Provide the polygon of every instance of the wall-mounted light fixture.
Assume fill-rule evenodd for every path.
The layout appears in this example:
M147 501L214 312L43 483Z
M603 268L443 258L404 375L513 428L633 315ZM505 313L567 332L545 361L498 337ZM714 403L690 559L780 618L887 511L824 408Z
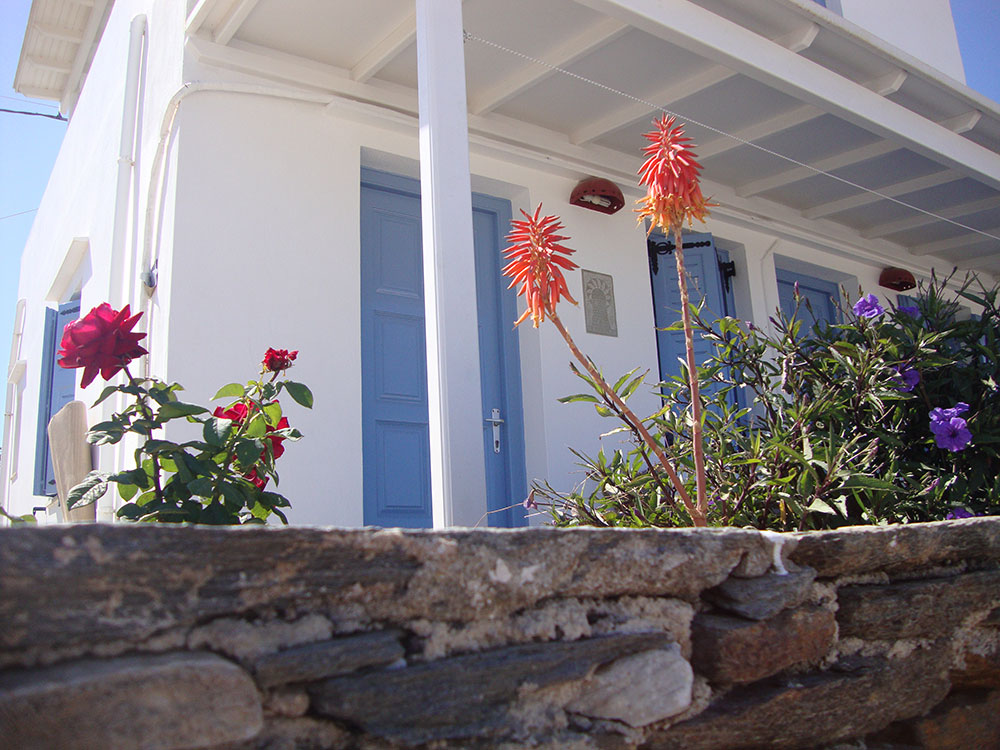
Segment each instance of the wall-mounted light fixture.
M910 272L904 269L896 267L887 267L882 270L880 275L879 282L880 286L899 292L907 291L916 287L916 281L914 275Z
M571 193L570 204L608 214L614 214L624 206L624 197L621 190L613 182L602 178L593 177L581 181Z

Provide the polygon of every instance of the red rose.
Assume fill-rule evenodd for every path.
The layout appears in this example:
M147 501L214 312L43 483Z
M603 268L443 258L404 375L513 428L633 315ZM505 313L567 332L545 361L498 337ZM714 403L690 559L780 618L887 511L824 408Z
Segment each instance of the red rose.
M267 371L277 373L283 371L291 367L298 354L298 350L289 352L289 350L268 348L262 363Z
M137 343L147 334L131 332L143 313L131 316L129 304L120 311L116 311L107 303L103 303L83 317L66 325L60 347L58 365L67 369L84 367L81 387L85 388L94 380L99 371L103 379L109 380L134 359L148 352Z
M227 410L217 406L212 415L219 418L229 419L238 425L241 424L246 417L248 412L248 408L246 404L242 402L237 402Z

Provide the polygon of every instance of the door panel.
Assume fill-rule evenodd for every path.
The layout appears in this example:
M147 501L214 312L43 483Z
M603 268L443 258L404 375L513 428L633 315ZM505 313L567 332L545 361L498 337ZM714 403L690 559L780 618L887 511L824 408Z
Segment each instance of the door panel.
M802 300L798 315L803 324L802 332L818 323L833 324L838 322L839 315L837 307L839 288L836 283L811 276L776 268L776 273L780 306L783 314L789 317L795 313L794 287L797 282Z
M361 299L364 520L365 525L427 527L432 526L428 418L419 182L370 170L362 170L362 280ZM489 196L473 195L473 216L477 294L487 499L490 525L510 526L524 524L524 510L517 504L524 496L524 466L519 363L513 322L516 318L516 300L500 277L502 242L510 221L510 203ZM494 452L493 426L485 421L495 408L500 410L501 451Z

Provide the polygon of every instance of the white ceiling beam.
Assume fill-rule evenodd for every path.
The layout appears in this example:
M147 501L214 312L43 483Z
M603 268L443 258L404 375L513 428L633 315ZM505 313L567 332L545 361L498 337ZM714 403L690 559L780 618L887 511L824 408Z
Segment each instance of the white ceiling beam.
M213 38L216 43L226 45L235 35L246 19L260 0L235 0L228 14L218 25L214 31Z
M883 200L883 196L893 198L963 179L964 175L952 170L945 170L876 189L878 193L870 192L865 192L814 206L802 211L802 215L808 219L816 219Z
M545 53L540 59L551 66L562 67L571 64L583 56L619 37L629 30L628 26L614 19L604 18L570 39ZM474 114L483 114L497 107L556 72L551 68L533 63L528 64L486 90L474 94L470 99L470 112Z
M350 74L352 79L359 82L365 82L374 76L413 42L416 37L416 17L414 12L410 12L407 17L397 24L389 34L371 48L352 68Z
M744 141L753 142L799 125L822 116L823 112L810 105L803 105L759 123L737 130L733 134L736 138L721 137L697 150L703 160L718 155L743 145ZM863 84L867 88L883 96L897 92L906 79L906 72L896 71Z
M609 132L625 127L654 114L646 104L641 102L633 102L582 125L570 134L570 142L577 144L583 144L597 139ZM672 83L646 98L651 102L659 102L660 107L669 108L674 102L729 79L737 75L735 71L720 65L715 65L686 79ZM819 25L811 23L773 40L777 44L796 53L805 50L812 44L819 32Z
M897 104L819 64L800 56L721 16L688 0L577 0L581 4L620 19L662 39L738 72L885 138L892 139L947 168L955 169L996 189L1000 189L1000 154L953 133L949 133L919 114Z
M921 256L939 253L964 247L973 244L979 244L990 241L1000 244L997 240L976 233L966 232L959 236L934 242L913 246L908 250L912 255ZM1000 227L994 227L983 231L989 234L1000 236Z
M911 217L881 224L872 227L862 232L861 236L868 239L883 237L900 232L918 228L938 222L940 217L946 219L956 219L984 211L1000 208L1000 196L992 196L982 199L948 207L935 211L937 216L921 213Z
M605 115L588 122L570 133L569 139L573 143L579 145L595 140L605 134L634 123L642 119L655 116L657 110L651 110L647 104L642 102L632 102ZM685 98L735 76L734 72L721 66L712 66L706 70L665 87L648 98L652 101L662 102L664 107L669 107L672 102Z
M75 30L44 23L36 23L31 26L32 29L45 36L52 39L78 44L83 40L83 30Z
M832 171L877 158L900 149L899 145L891 141L885 140L853 149L818 161L810 166L798 166L769 177L754 180L737 187L736 191L739 196L747 197L779 188L816 175L820 171ZM944 120L938 124L952 132L961 133L969 131L977 124L982 115L977 110Z
M28 57L26 59L32 66L41 69L59 73L68 74L72 71L73 66L71 62L66 62L44 58Z
M191 36L197 33L208 18L217 1L218 0L197 0L197 2L188 15L186 23L186 34Z

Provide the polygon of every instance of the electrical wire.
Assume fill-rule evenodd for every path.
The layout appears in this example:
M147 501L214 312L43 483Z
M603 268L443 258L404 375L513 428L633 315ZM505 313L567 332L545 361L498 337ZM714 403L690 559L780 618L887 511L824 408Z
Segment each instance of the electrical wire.
M569 77L631 101L648 107L652 111L659 111L722 136L769 155L837 181L854 189L867 193L938 220L990 239L1000 241L1000 236L981 230L914 205L874 189L869 188L820 168L816 167L692 118L682 115L642 98L519 51L510 48L497 42L464 31L464 39L482 44Z
M26 111L8 109L6 108L0 108L0 112L48 118L61 121L66 122L67 118L61 114L52 114Z
M0 220L3 220L23 215L37 211L37 207L36 209L32 209L26 210L4 216L0 216Z

